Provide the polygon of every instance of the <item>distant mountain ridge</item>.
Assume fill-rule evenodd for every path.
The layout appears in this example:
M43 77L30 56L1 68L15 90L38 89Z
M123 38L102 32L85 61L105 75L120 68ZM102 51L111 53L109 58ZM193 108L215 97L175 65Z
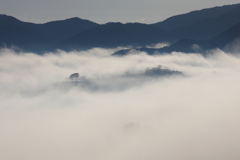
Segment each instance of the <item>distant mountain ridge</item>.
M197 40L204 39L210 39L216 36L232 26L240 22L240 4L236 5L234 5L233 9L217 17L213 18L208 18L201 21L196 22L192 24L169 31L169 36L171 41L180 40L178 39L184 38L188 38Z
M118 22L116 23L109 23L92 28L82 32L73 37L70 38L52 47L52 49L57 48L69 51L69 50L76 49L89 49L93 47L112 48L120 46L130 46L134 47L145 46L145 45L157 43L164 40L163 37L166 33L167 32L157 27L152 26L150 25L138 23L131 23L123 24Z
M90 28L92 28L98 26L99 24L92 22L88 20L81 19L77 17L70 18L70 19L55 21L49 22L42 24L41 24L36 27L31 29L36 29L46 33L51 34L59 38L59 41L61 41L76 35L77 34Z
M145 52L151 55L158 54L162 54L174 52L195 53L200 53L204 55L208 53L208 50L215 49L217 48L227 52L234 53L240 53L240 23L238 23L220 34L211 39L207 40L198 40L186 39L182 39L176 42L169 46L158 49L147 48L143 47L143 48L134 49L135 53L136 51L141 52ZM125 49L117 52L112 55L117 56L122 56L130 54L133 52L131 49Z
M17 19L11 16L4 15L0 15L0 25L13 25L17 26L31 29L36 30L43 32L52 36L57 36L55 37L60 38L60 41L73 36L83 31L92 27L98 26L99 24L92 22L88 20L81 19L77 17L67 19L63 20L53 21L41 24L37 24L28 22L24 22Z
M129 24L113 23L109 23L84 31L73 37L63 41L60 43L52 47L52 49L57 48L63 49L68 51L74 49L88 49L94 47L112 48L119 46L131 46L136 47L141 46L143 47L147 45L152 44L167 42L173 43L178 46L179 49L182 48L180 44L186 45L183 40L181 43L177 42L182 39L191 39L197 41L204 39L210 39L220 34L232 26L240 22L240 4L236 4L234 5L230 5L205 9L199 11L195 11L185 14L169 18L159 24L164 24L167 22L166 28L162 28L155 24L146 25L146 24L132 23L131 27ZM140 25L145 25L145 30L139 30ZM171 21L171 26L170 27L168 21ZM154 29L150 27L150 26L156 27ZM167 29L169 26L172 30ZM156 26L158 28L162 30L157 30Z
M235 4L231 5L227 5L219 7L209 8L195 11L191 11L191 12L174 16L171 17L166 19L166 20L152 24L153 25L163 29L167 31L173 30L178 28L181 27L187 26L195 23L201 21L208 19L216 18L230 11L235 8L240 4Z
M43 51L48 48L52 45L73 36L83 31L93 27L98 26L98 24L88 20L84 20L79 18L72 18L64 20L48 22L43 24L38 24L26 22L23 22L11 16L4 15L0 15L0 46L8 46L6 47L16 46L27 51L39 52Z
M11 16L4 15L0 15L0 47L8 47L15 46L26 51L34 52L40 54L46 51L53 51L60 49L67 51L76 50L84 50L96 47L109 48L114 48L120 46L134 48L138 50L147 51L153 53L156 51L159 52L184 51L189 52L202 52L205 50L218 47L222 49L235 38L235 35L238 35L238 25L240 22L240 4L236 4L232 5L227 5L219 7L209 8L197 11L193 11L188 13L174 16L160 22L154 24L128 23L124 24L117 22L115 23L111 22L101 25L91 21L82 19L76 17L64 20L55 21L39 24L21 21ZM159 49L155 49L145 48L145 46L166 42L173 43L170 46Z

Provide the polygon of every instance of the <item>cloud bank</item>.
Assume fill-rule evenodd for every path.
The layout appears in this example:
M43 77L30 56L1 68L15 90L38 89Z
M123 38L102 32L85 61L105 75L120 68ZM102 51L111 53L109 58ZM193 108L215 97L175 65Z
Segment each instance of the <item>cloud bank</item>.
M236 160L240 158L239 150L240 144L239 127L240 119L238 114L240 103L239 97L240 91L240 57L230 55L218 50L213 54L206 57L197 54L173 53L168 55L152 56L142 53L120 57L107 56L115 51L98 49L81 52L66 52L50 53L41 56L30 53L17 54L10 50L0 50L0 125L1 129L0 144L0 159L15 160L34 160L51 159L64 160L68 159L73 160L85 159L90 160L143 160L148 159L155 160L159 159L172 160L190 160L215 159L222 160L231 159ZM79 73L79 80L75 81L69 80L69 76L73 73Z

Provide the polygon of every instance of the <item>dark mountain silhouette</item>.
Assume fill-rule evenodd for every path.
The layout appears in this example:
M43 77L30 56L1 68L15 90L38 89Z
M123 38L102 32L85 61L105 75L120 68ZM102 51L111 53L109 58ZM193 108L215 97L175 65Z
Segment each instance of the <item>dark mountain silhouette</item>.
M169 46L158 49L150 48L144 48L146 47L135 49L126 49L120 50L111 55L116 56L123 56L137 52L145 52L150 55L160 54L164 54L173 52L177 52L194 53L200 53L198 52L204 53L202 49L198 46L198 42L194 40L188 39L182 39L178 41Z
M23 22L13 17L5 15L0 15L0 47L7 47L16 46L26 51L30 51L38 53L42 53L45 51L53 51L59 49L68 51L73 50L82 50L89 49L94 47L111 48L122 46L123 47L136 48L141 51L146 51L150 54L163 53L168 53L174 51L178 51L192 53L198 52L205 53L205 50L215 48L226 49L226 45L233 42L239 34L240 12L240 4L233 5L230 5L205 9L171 17L162 22L156 23L151 25L138 23L129 23L125 24L119 23L109 23L101 25L90 21L78 18L74 18L58 21L54 21L42 24ZM148 45L156 44L163 42L169 42L173 45L161 49L139 48ZM120 55L127 54L129 50L123 50L116 53Z
M98 26L98 24L87 20L83 20L79 18L73 18L59 21L55 21L42 24L38 24L23 22L13 17L5 15L0 15L0 42L1 46L9 47L13 45L25 50L29 51L40 52L48 48L52 45L77 34L83 31L93 27Z
M37 25L33 23L31 23L23 22L13 17L5 15L0 15L0 46L3 47L8 47L15 46L20 48L24 50L33 51L39 51L45 48L50 44L56 42L54 41L58 40L53 37L47 35L47 34L37 30L32 29L30 29Z
M207 40L197 40L199 41L193 40L188 40L188 43L186 43L186 40L182 40L178 41L170 46L169 47L165 47L159 50L161 52L168 51L166 52L178 51L185 52L189 53L189 52L193 53L197 52L198 53L207 53L204 51L213 49L218 48L225 51L230 51L236 47L231 45L236 41L240 39L240 23L238 23L234 25L220 34L211 39Z
M53 44L57 39L44 33L40 31L35 30L14 25L0 25L0 46L9 48L13 47L13 46L26 51L40 52L41 51L45 48L50 46L50 44Z
M41 24L30 23L28 22L23 22L11 16L4 15L0 15L0 25L15 25L20 27L29 28L31 29L40 31L50 35L51 36L55 36L60 41L71 37L83 31L93 27L98 26L98 24L90 21L78 18L77 17L64 20L54 21L49 22Z
M229 44L230 45L235 41L240 39L240 23L237 24L231 27L230 28L219 35L215 37L209 41L207 46L205 47L208 49L214 48L218 48L224 50L226 49L227 50L231 48L227 48Z
M160 27L159 26L170 31L166 32L162 30L158 30L155 28L151 28L147 25L136 23L123 24L119 23L110 23L93 28L89 30L84 31L79 34L52 47L53 48L59 48L64 50L81 49L86 49L94 47L103 47L105 48L121 46L131 46L135 47L144 46L148 44L151 44L163 42L170 42L175 44L171 46L172 50L184 50L188 52L198 51L197 47L193 45L193 48L186 49L187 43L189 43L190 39L200 41L203 39L210 39L218 35L230 27L240 22L240 4L234 4L236 5L231 5L206 9L199 11L194 11L187 14L172 17L162 22L151 25ZM152 50L147 48L144 50Z
M0 25L2 26L6 25L17 26L26 28L30 28L34 29L37 25L37 24L26 22L21 21L11 16L10 16L3 14L1 15L0 16Z
M237 5L235 8L228 12L216 18L210 18L184 27L178 28L172 31L170 31L169 36L170 38L171 36L171 40L177 40L183 38L196 39L194 40L205 39L209 39L214 37L221 33L230 27L240 22L240 5Z
M98 26L98 24L93 22L75 17L76 18L65 19L67 20L54 21L42 24L38 24L36 27L32 28L46 33L50 35L52 35L58 38L59 42L66 39L76 35L77 34L90 28L92 28Z
M198 40L198 41L190 39L182 39L178 41L167 47L162 48L157 50L158 53L167 53L176 52L193 53L200 53L204 55L207 54L206 44L210 41L208 40Z
M57 49L55 48L66 50L68 51L74 49L88 49L93 47L97 47L110 48L121 46L134 46L132 47L144 46L150 44L154 44L163 41L165 36L166 32L160 28L145 24L137 23L129 23L125 24L119 23L106 23L108 24L101 25L87 30L82 32L77 35L62 42L52 47L52 49Z
M194 11L184 14L182 14L170 17L165 20L164 21L152 24L153 25L161 28L167 31L173 30L178 28L181 27L187 26L207 19L216 18L230 11L240 4L235 4L233 5L227 5L219 7L210 8Z
M198 40L186 39L182 39L176 42L169 46L158 49L143 48L135 49L136 51L141 52L145 52L150 55L157 54L162 54L174 52L195 53L200 53L204 55L208 53L207 51L209 50L218 48L225 51L230 52L235 52L239 53L240 49L239 44L240 46L240 23L238 23L220 34L211 39L207 40ZM113 54L115 56L123 56L133 52L131 49L124 49L126 50L121 50Z

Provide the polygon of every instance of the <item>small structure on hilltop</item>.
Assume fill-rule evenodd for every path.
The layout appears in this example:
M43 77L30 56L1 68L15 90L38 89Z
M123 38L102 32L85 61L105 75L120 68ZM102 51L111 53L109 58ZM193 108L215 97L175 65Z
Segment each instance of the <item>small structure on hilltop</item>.
M70 75L69 79L74 80L78 80L79 78L79 73L74 73Z

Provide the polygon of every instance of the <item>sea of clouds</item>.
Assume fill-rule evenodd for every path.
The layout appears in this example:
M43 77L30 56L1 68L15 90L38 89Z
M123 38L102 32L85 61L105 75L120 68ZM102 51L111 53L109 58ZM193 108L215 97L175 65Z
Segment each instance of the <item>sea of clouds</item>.
M9 160L151 160L240 160L240 115L240 57L217 50L204 57L199 54L174 53L162 55L150 56L145 53L134 54L122 57L109 56L117 50L96 48L87 51L77 52L67 52L47 53L43 55L38 55L31 53L17 53L9 49L1 49L0 55L0 159ZM68 77L74 73L79 73L79 78L72 80Z

